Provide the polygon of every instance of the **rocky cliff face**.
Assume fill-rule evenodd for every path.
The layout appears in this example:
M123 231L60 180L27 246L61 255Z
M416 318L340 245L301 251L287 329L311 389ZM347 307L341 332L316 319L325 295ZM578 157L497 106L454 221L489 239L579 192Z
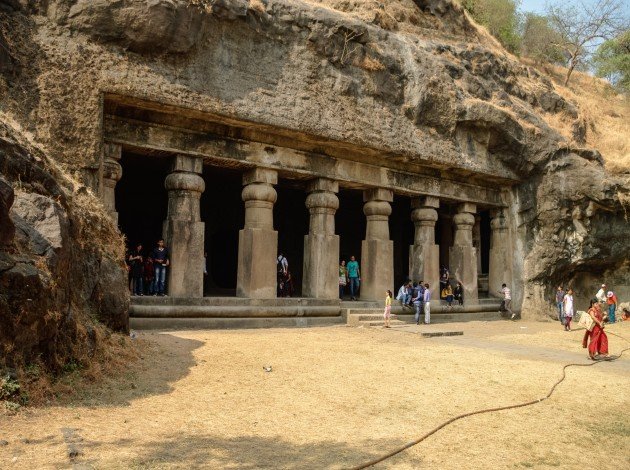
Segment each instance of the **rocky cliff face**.
M231 0L82 0L12 1L2 12L3 40L9 53L2 70L0 104L40 141L54 159L80 172L85 182L96 189L100 170L102 93L131 96L304 133L305 139L315 136L433 168L438 174L473 174L523 181L505 192L511 207L511 233L516 245L514 272L523 289L517 289L515 305L522 305L524 316L549 313L554 283L582 285L580 295L585 299L602 277L612 277L621 296L628 295L630 246L626 241L629 183L605 174L598 151L572 147L540 117L544 113L561 113L574 121L579 132L580 110L557 93L549 80L504 52L493 39L479 31L458 5L446 0L347 1Z
M90 358L108 332L104 325L116 331L128 331L128 296L126 292L126 272L121 254L122 241L111 222L105 218L95 198L83 187L71 182L40 152L24 141L19 132L4 123L0 123L0 370L18 368L30 364L42 365L49 371L59 371L69 362L80 363Z

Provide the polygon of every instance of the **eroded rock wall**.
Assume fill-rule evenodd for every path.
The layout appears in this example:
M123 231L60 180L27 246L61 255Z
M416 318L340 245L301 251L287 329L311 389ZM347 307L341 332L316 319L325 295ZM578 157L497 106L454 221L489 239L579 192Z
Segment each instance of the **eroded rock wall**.
M446 0L371 2L260 0L52 0L48 1L15 1L2 12L2 39L10 52L0 83L0 105L14 116L56 160L80 172L84 181L98 192L101 163L101 122L103 93L135 97L294 131L371 150L433 167L447 178L454 169L523 181L505 191L510 204L511 234L514 244L515 306L523 305L523 316L548 313L555 283L582 285L614 271L620 292L630 284L627 264L630 248L626 240L629 183L606 174L597 151L569 148L561 135L544 122L541 113L561 113L580 126L580 109L560 96L547 78L502 51L494 40L478 30L458 5Z

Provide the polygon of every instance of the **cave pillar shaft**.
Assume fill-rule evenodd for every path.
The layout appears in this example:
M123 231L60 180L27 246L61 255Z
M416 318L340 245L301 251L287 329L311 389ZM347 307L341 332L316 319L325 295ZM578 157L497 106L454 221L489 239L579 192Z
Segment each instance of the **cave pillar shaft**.
M496 295L500 291L503 283L507 284L510 289L515 288L512 284L513 279L512 262L509 233L507 221L504 215L504 209L497 209L490 212L491 219L490 223L491 231L489 261L489 293Z
M306 205L310 214L309 234L305 236L304 243L303 282L303 296L324 299L336 299L339 293L338 282L339 236L335 235L335 213L339 206L339 200L336 194L338 190L338 182L329 179L319 178L309 183L307 189L309 193L306 199Z
M202 158L183 155L178 155L174 157L170 174L166 177L165 186L168 192L168 212L163 228L164 238L170 254L170 265L168 271L168 285L169 294L174 297L203 297L203 291L204 224L200 216L200 198L205 188L204 180L200 175L203 169L203 162Z
M239 234L237 285L236 293L237 297L256 298L276 298L277 270L277 255L278 233L273 228L273 208L277 198L277 193L273 186L277 183L277 171L261 168L257 168L247 172L243 176L243 184L242 199L245 205L245 222L244 227Z
M116 225L118 221L118 214L116 210L115 191L116 185L122 176L122 167L120 164L122 150L121 145L105 142L103 149L102 184L102 199L105 209Z
M429 284L431 293L439 291L439 269L440 247L435 242L435 225L438 219L437 209L439 208L439 198L426 196L412 199L412 206L411 219L415 226L414 244L410 247L409 266L409 270L412 281L422 281Z
M390 238L389 229L389 216L392 211L390 204L393 200L393 191L385 189L377 188L364 191L364 206L363 210L367 220L366 237L362 242L361 275L361 299L370 300L381 300L384 296L385 290L394 288L393 249L393 242Z
M457 207L457 212L453 218L453 222L455 226L455 230L453 246L450 248L449 257L451 277L455 282L461 282L464 290L464 302L466 305L478 303L478 284L477 261L477 251L473 245L473 227L475 223L475 216L476 208L475 204L467 203L462 203Z

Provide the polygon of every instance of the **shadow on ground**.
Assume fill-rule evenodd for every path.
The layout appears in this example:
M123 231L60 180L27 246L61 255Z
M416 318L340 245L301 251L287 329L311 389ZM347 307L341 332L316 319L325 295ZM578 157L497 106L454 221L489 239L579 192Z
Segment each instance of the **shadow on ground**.
M112 376L88 385L81 384L74 394L59 402L51 404L71 407L82 406L97 406L101 407L116 406L129 406L132 401L148 396L168 394L173 390L173 384L179 381L188 375L191 368L197 365L193 352L205 343L201 341L183 338L168 333L140 334L137 345L140 352L140 358L125 369ZM73 383L69 380L68 384L71 388Z
M201 436L180 434L171 436L163 440L138 447L126 438L114 444L119 448L132 447L137 454L133 460L123 463L126 468L235 468L244 469L277 468L292 470L349 468L366 462L405 443L399 439L368 440L352 445L344 442L328 441L299 444L287 441L281 438L246 436L225 439L211 435ZM85 460L77 460L76 463L107 467L110 463L101 461L90 461L88 450ZM414 461L406 460L405 464L418 468L422 466L422 460L409 456Z

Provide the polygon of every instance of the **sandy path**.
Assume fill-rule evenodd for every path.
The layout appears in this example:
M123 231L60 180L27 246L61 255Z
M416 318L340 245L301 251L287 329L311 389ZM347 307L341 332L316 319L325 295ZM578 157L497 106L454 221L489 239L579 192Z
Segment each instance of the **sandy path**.
M393 329L332 327L326 328L219 331L194 331L140 334L145 359L121 376L84 393L82 399L68 405L26 410L14 416L0 415L0 438L10 442L0 448L0 468L344 468L355 465L420 435L451 416L470 410L520 402L543 396L558 377L564 362L586 362L580 333L566 333L554 323L478 322ZM457 423L376 468L577 468L600 457L600 468L630 468L630 406L627 394L630 387L630 353L618 361L572 370L552 400L533 407L474 417ZM423 339L413 331L462 330L465 336ZM611 330L630 339L630 323L611 326ZM629 344L610 336L612 354ZM600 439L602 446L580 447L583 439ZM76 449L81 454L71 462L67 450ZM262 368L269 363L274 369L269 373Z

